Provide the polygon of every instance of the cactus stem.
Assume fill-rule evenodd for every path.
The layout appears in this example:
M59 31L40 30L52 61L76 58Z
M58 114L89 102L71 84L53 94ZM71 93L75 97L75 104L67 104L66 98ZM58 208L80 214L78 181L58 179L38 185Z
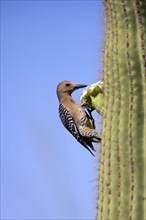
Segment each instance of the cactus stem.
M137 1L139 0L104 0L106 19L106 32L104 56L104 65L103 69L104 79L103 121L102 132L102 141L98 183L98 194L97 217L98 220L110 219L130 219L128 220L144 219L144 200L145 196L144 187L144 183L146 189L146 179L144 180L144 167L146 167L146 161L145 157L146 153L146 146L144 134L146 134L146 27L146 2L143 0Z

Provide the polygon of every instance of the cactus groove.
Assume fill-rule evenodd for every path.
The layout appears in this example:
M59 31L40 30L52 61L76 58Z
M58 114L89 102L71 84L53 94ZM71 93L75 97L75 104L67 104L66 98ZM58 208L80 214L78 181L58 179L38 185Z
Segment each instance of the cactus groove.
M146 185L146 179L144 173L144 167L146 172L146 88L146 0L104 0L106 26L106 30L104 54L104 65L103 69L104 87L104 110L103 115L102 138L100 165L98 181L97 219L98 220L119 220L142 220L146 219L144 212L146 197L145 191Z

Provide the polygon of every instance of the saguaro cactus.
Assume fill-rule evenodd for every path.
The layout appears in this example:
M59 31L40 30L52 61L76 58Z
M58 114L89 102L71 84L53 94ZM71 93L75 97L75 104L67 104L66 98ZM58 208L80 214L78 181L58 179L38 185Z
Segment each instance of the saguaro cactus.
M104 59L103 77L104 85L104 104L102 134L101 156L98 183L97 219L98 220L116 220L120 219L125 220L135 220L146 219L146 215L144 218L144 204L146 200L145 189L146 178L144 182L144 176L146 176L146 112L146 0L104 0L105 11L106 15L106 33Z

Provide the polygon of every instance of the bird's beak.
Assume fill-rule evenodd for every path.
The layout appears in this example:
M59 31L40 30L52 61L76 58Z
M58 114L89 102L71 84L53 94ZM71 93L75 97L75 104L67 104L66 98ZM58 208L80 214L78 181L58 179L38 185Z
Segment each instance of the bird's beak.
M76 89L87 87L87 85L83 84L76 84L75 86L75 90Z

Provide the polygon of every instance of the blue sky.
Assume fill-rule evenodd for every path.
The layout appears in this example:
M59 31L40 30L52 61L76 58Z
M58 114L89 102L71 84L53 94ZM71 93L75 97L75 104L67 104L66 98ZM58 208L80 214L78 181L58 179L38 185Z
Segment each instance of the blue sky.
M94 219L96 214L97 180L97 172L99 153L99 145L96 146L97 150L97 154L95 158L72 137L65 129L61 123L58 114L58 102L56 94L56 87L61 80L68 80L78 83L84 83L89 85L101 79L103 56L104 26L103 22L104 18L102 1L97 1L1 1L1 117L1 219ZM101 127L101 118L98 114L94 113L97 123L97 129L100 133ZM83 89L80 89L73 96L79 103L79 97Z

